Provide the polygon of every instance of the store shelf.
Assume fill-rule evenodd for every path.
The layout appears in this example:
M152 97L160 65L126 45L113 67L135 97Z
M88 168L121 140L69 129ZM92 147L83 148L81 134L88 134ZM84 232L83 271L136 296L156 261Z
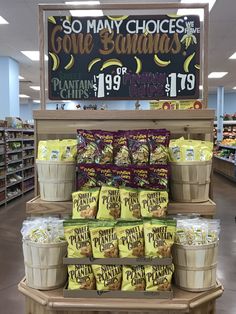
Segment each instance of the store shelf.
M24 133L28 132L29 133L34 133L34 129L22 129L23 134Z
M13 172L7 172L6 174L7 176L13 174L14 174L23 170L21 167L20 169L12 171Z
M9 154L19 153L22 152L22 149L18 150L10 150L6 151L6 155Z
M5 174L4 176L0 176L0 179L4 179L5 178Z
M10 139L6 139L6 142L22 142L23 139L21 138L13 138L15 139L12 138Z
M26 212L29 214L53 214L72 215L72 201L58 202L49 202L41 200L40 196L38 196L26 203ZM210 198L207 202L199 203L180 203L170 202L168 205L168 214L172 215L180 213L182 214L191 213L198 213L201 215L210 216L215 215L216 205Z
M0 144L4 144L5 142L2 140L0 140Z
M236 182L236 170L235 163L229 162L229 161L222 158L217 157L219 156L214 156L213 161L213 170L218 173L233 181L234 182Z
M12 161L8 161L7 164L8 165L20 162L22 162L22 159L17 159L19 160Z
M4 128L4 131L9 132L22 132L23 129L19 128Z
M22 196L22 192L19 193L9 198L6 198L6 202L8 202L20 196Z
M0 187L0 192L7 190L6 189L6 187L2 187L1 189Z
M25 167L21 170L26 170L32 168L34 168L34 165L30 165L30 166Z
M17 184L22 182L22 180L18 180L18 181L13 182L9 184L7 184L7 188L11 187L15 185L17 185Z
M0 201L0 206L4 204L5 204L6 200L2 200L4 201Z
M31 147L23 147L23 150L30 150L36 148L33 146L29 146Z
M5 162L1 162L0 165L0 167L5 165Z
M220 147L228 149L234 149L235 151L236 147L236 146L231 146L221 145L220 143L219 147Z
M36 156L33 155L29 155L31 156L26 156L22 158L24 159L34 158Z
M24 141L34 141L34 138L29 139L31 138L29 138L25 139L27 138L23 139L25 138L21 139Z
M220 159L230 163L235 164L235 161L231 160L227 158L220 157L215 155L214 157L218 159Z
M34 175L31 176L23 178L23 181L25 181L29 179L34 178Z
M229 120L227 121L223 121L223 125L236 125L236 120ZM217 125L217 121L214 121L214 125Z
M32 186L26 189L22 191L24 192L22 193L26 193L34 189L34 186Z

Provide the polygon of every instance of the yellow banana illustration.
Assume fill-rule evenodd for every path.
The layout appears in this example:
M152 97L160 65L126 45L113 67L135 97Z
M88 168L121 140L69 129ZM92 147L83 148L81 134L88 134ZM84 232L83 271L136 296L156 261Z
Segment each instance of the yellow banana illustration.
M102 60L100 58L96 58L92 60L88 65L88 72L90 72L92 67L98 62Z
M141 72L142 68L142 63L140 59L138 57L134 56L134 58L136 61L137 66L136 69L136 74L139 74Z
M60 60L58 56L54 53L49 52L49 54L51 57L53 61L53 65L52 70L55 71L57 70L60 64Z
M122 67L123 65L121 61L117 59L108 59L108 60L104 62L100 70L102 71L104 69L110 66L117 66Z
M66 66L64 68L65 70L69 70L73 67L74 63L74 57L75 56L71 55L70 60Z
M56 24L56 21L54 17L53 16L49 16L48 19L48 21L52 23L52 24Z
M171 62L170 60L167 61L161 60L155 53L154 57L154 61L157 65L161 67L165 67L169 65Z
M171 14L166 15L171 18L178 18L182 16L183 15Z
M200 65L199 64L195 64L194 67L198 70L200 70Z
M189 46L194 43L195 44L197 44L197 40L196 36L191 33L189 33L185 34L181 39L180 42L184 43L185 45L185 49L188 49Z
M108 16L107 15L108 19L118 21L124 20L128 18L128 16L124 16L126 15L122 16Z
M66 20L70 22L71 23L72 16L66 16Z
M184 62L184 70L187 74L189 71L189 66L192 60L195 55L195 52L193 53L186 58Z

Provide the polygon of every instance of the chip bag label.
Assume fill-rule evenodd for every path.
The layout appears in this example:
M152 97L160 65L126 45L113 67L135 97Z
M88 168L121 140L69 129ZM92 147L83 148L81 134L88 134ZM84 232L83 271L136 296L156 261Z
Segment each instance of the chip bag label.
M103 221L105 222L101 222L91 223L89 228L90 230L91 240L92 244L93 256L95 258L101 258L118 257L118 243L115 228L115 223L107 221L107 222Z
M88 189L72 193L73 211L73 219L86 218L96 218L98 200L99 196L99 188L95 188L93 189Z
M123 266L123 273L122 286L121 290L126 291L144 291L145 289L146 284L145 281L145 273L144 266Z
M92 268L90 265L68 265L68 278L69 276L68 285L68 289L71 290L79 289L88 290L95 290L95 279Z
M91 257L92 255L92 250L91 243L89 235L89 230L88 226L86 222L76 221L65 221L64 224L64 233L66 240L68 244L67 251L67 257L72 258L76 258Z
M120 290L121 284L122 271L122 267L118 265L92 265L92 267L96 280L96 284L97 290Z
M166 191L158 191L144 190L140 190L139 195L139 200L141 208L141 213L142 217L162 217L166 215L167 206L168 202L168 192Z
M118 222L117 226L116 227L117 236L118 240L119 252L120 257L133 257L131 258L139 257L143 257L144 255L144 239L143 224L139 222Z
M130 188L120 188L121 209L121 218L125 219L129 219L140 218L141 216L140 206L139 201L138 194L138 190Z
M174 270L174 265L172 264L173 265L149 266L145 266L146 287L146 291L170 291L171 289L171 283L172 277Z
M120 212L121 208L120 199L119 189L114 187L104 186L101 187L101 188L99 200L99 209L97 215L97 219L116 219L120 217Z

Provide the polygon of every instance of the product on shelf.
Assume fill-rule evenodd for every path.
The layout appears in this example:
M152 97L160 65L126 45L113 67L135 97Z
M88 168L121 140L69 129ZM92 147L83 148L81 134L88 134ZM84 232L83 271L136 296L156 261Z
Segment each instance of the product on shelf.
M95 164L79 164L77 168L78 168L77 185L77 189L88 187L93 187L97 186L97 177Z
M103 291L110 290L120 290L121 286L122 278L122 266L116 265L92 265L93 272L95 276L96 282L96 287L98 291L103 290Z
M47 217L43 218L40 218L28 219L23 222L23 225L21 231L23 239L23 240L27 240L32 242L41 243L53 243L64 242L65 240L64 236L63 221L60 219L52 217Z
M114 144L113 142L114 148L114 164L119 166L123 166L130 165L131 163L131 158L128 146L128 142L127 133L124 131L119 131L114 134Z
M99 188L93 188L89 189L86 189L81 191L75 192L72 193L73 207L73 217L74 219L79 218L95 218L97 214L98 203L99 195Z
M171 140L169 146L170 160L175 162L196 161L204 161L211 160L212 158L213 144L212 142L196 140L186 140L182 137L180 138L175 140Z
M146 291L166 291L171 290L171 286L172 276L174 272L174 264L170 264L172 265L167 265L149 266L145 266L146 287Z
M161 163L165 164L167 163L168 155L168 149L170 137L170 132L165 130L149 130L148 135L149 144L150 148L150 164L156 164Z
M167 208L168 202L168 193L167 191L147 190L140 190L139 193L139 201L141 208L141 213L142 217L162 217L166 215Z
M119 189L114 187L108 186L102 186L100 191L99 200L99 207L97 215L98 220L99 219L116 219L120 217L121 206L120 199Z
M227 146L236 146L236 139L223 139L221 143L222 145Z
M92 248L93 256L95 258L114 258L119 256L118 246L117 235L116 236L115 222L111 221L97 221L99 222L92 223L92 221L89 225L89 228L90 232Z
M148 130L132 130L134 131L129 131L128 136L128 142L130 154L131 156L132 164L139 165L144 165L148 164L149 160L149 156L148 135Z
M81 289L82 290L95 290L96 286L96 284L94 274L91 265L68 265L68 289L71 290Z
M139 200L138 195L138 190L136 189L125 187L120 187L119 192L120 190L121 210L121 214L120 218L125 219L132 219L137 218L137 219L141 217L141 213Z
M59 161L73 161L75 160L77 151L76 152L77 141L72 139L69 139L65 140L57 140L39 141L38 148L38 160ZM29 144L30 148L31 144Z
M134 265L136 266L126 266L126 265L122 267L122 283L121 290L126 291L144 291L146 286L145 271L145 270L144 266Z

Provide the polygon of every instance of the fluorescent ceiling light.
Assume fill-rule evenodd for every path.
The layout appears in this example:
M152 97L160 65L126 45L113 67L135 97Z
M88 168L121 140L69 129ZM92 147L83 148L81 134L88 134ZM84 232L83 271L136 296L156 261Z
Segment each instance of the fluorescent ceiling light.
M70 5L96 5L100 4L100 1L68 1L66 2L65 3L65 4Z
M203 86L201 85L199 85L199 90L202 90L203 88Z
M225 76L225 75L229 73L227 72L211 72L208 76L208 78L221 78Z
M95 16L93 17L99 16L103 16L103 11L101 10L70 10L70 14L73 16L78 17Z
M0 24L9 24L9 22L1 16L0 17Z
M24 80L24 77L19 75L19 77L18 75L19 80Z
M187 9L183 8L185 9L180 9L177 11L177 15L199 15L200 21L203 21L204 19L204 10L202 9ZM209 3L209 13L217 0L181 0L181 3L192 3L190 4L197 3L203 4L205 3Z
M40 103L40 100L33 100L34 103Z
M21 51L22 55L23 54L31 60L34 61L39 61L39 51ZM48 60L48 56L46 55L45 54L45 58L46 62Z
M30 86L31 89L38 91L40 90L40 86Z
M30 96L23 94L19 94L19 98L30 98Z
M236 86L232 88L232 89L236 90Z
M236 52L232 54L229 58L230 59L236 59Z

